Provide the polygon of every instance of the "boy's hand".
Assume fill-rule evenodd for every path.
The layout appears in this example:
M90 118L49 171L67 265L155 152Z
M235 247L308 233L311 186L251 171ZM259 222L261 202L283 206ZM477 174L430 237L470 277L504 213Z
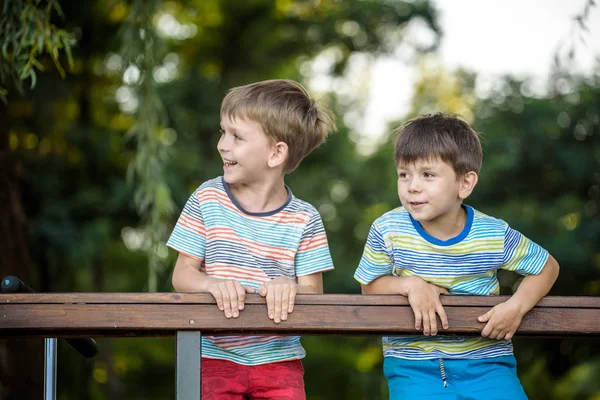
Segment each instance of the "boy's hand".
M262 297L266 297L268 312L268 317L276 323L287 320L287 315L293 311L294 307L295 297L297 293L297 283L291 279L283 277L278 277L274 279L266 282L258 288L258 292Z
M407 287L407 295L409 303L415 315L415 329L420 330L422 325L424 335L436 335L438 331L436 316L436 312L439 316L444 329L448 329L448 320L444 309L440 301L440 294L449 294L447 289L428 283L418 277L415 276L410 278L410 282Z
M212 294L216 301L219 309L224 312L226 318L238 318L240 310L243 310L246 293L255 293L254 289L243 285L237 281L233 280L215 279L213 283L208 287L208 292Z
M487 322L482 332L482 336L500 340L510 340L514 335L524 315L518 303L509 301L498 304L485 314L478 317L478 322Z

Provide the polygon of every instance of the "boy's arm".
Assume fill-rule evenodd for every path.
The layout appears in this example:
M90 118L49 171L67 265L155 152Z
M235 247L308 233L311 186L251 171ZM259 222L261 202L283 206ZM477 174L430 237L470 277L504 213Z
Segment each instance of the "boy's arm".
M438 330L437 327L436 312L439 315L443 328L447 330L448 326L447 316L439 298L441 294L450 294L446 289L426 282L418 276L401 277L391 276L382 276L367 284L361 284L362 294L398 294L407 297L415 316L415 329L420 330L422 324L424 335L436 335Z
M323 281L322 272L297 277L298 293L315 294L323 294Z
M558 262L550 254L541 272L537 275L527 275L522 281L517 290L509 300L520 306L520 312L524 315L536 305L550 290L558 277L560 268Z
M415 280L414 278L421 279L415 276L407 277L386 276L382 276L367 284L361 284L362 294L399 294L403 296L408 297L411 280Z
M559 265L552 255L548 255L548 258L540 273L536 275L528 275L524 277L516 292L506 302L499 304L477 319L481 322L487 322L482 332L482 336L494 339L501 339L510 340L514 335L524 315L536 305L549 291L558 277L559 271Z
M244 309L245 293L255 293L254 289L242 285L238 282L234 280L228 280L211 277L201 270L204 261L187 256L180 252L172 275L172 283L174 288L180 292L202 292L211 293L216 300L218 308L225 313L226 318L239 317L239 311Z
M354 275L355 279L361 284L362 294L399 294L407 297L415 316L415 330L423 329L424 335L437 334L437 327L436 312L440 317L445 330L448 326L447 317L439 299L440 294L448 294L447 290L428 283L416 276L402 277L393 276L394 263L393 256L387 245L384 231L376 221L371 227L360 263Z

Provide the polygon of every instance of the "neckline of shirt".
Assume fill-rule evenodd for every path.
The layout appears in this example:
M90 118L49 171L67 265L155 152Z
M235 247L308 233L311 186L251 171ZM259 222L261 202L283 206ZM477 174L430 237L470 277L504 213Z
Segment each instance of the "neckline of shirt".
M229 185L224 179L221 175L221 182L227 195L232 203L237 208L243 213L251 216L258 217L263 217L275 215L287 207L290 202L291 202L293 195L290 188L284 184L286 190L288 195L287 199L282 206L274 210L265 212L252 212L248 211L240 204L232 193Z
M414 220L412 216L408 212L408 214L413 225L416 230L423 239L433 244L440 246L448 246L453 245L459 243L466 238L470 231L473 221L474 213L473 208L469 206L461 203L461 207L466 211L467 215L465 225L460 233L456 236L452 238L445 240L441 240L434 237L430 235L424 230L422 226L418 221Z

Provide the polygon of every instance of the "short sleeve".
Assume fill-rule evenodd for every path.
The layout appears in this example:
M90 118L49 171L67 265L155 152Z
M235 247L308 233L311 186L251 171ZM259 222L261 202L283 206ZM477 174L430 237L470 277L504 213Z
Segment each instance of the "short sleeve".
M315 212L305 227L298 248L295 258L295 270L296 276L303 276L325 271L334 268L324 227L319 213Z
M392 275L393 269L393 261L387 249L384 237L377 223L373 223L369 232L363 254L358 267L355 272L354 277L358 282L365 285L369 284L374 280L382 276L388 276Z
M197 192L190 196L173 230L167 243L168 246L179 252L196 259L204 260L206 247L206 231L199 200L198 201Z
M504 244L504 256L502 269L513 271L522 275L539 274L543 268L549 256L548 252L540 246L527 238L519 232L506 225Z

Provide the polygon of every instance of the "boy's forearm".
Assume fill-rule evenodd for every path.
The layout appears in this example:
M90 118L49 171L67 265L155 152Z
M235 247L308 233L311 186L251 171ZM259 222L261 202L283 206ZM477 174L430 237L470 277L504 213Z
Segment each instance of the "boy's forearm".
M518 304L520 310L523 315L533 308L549 291L557 279L559 272L559 266L556 260L550 255L541 272L537 275L529 275L524 278L516 291L508 301Z
M176 281L174 276L173 282L173 286L177 292L209 292L210 286L214 284L219 279L217 278L210 277L205 274L197 270L194 274L190 274L187 278L182 277Z
M210 277L200 270L201 261L193 259L188 257L180 256L177 261L172 278L172 284L176 291L181 292L208 292L211 285L219 279Z
M301 276L297 277L297 285L296 287L297 293L312 294L323 294L323 284L322 273L317 273L309 275Z
M207 276L205 273L195 270L190 270L188 271L181 271L178 275L174 274L172 282L176 291L181 292L208 292L210 286L218 279Z
M399 294L403 296L408 296L409 287L412 280L416 277L381 276L367 285L361 285L363 294Z
M316 288L312 286L308 285L297 285L297 293L308 294L323 294L323 289Z

